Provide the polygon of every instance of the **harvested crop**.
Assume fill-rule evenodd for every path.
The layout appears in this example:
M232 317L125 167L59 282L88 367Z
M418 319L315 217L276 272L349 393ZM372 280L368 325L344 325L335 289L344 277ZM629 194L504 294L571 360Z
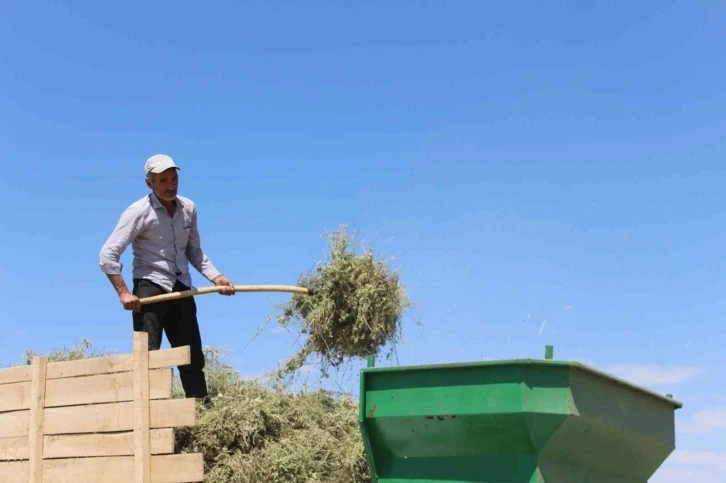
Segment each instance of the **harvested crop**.
M329 258L308 273L300 276L298 285L311 289L312 295L293 295L290 301L282 307L282 312L278 318L279 323L286 328L294 323L299 324L301 334L307 337L302 349L288 360L282 372L293 372L305 364L309 356L314 354L320 357L324 365L337 366L351 358L361 358L379 353L382 348L399 340L402 314L411 305L398 273L388 267L385 260L377 259L371 247L365 248L346 232L343 225L339 230L328 235L330 246ZM356 252L355 247L360 247L362 251Z

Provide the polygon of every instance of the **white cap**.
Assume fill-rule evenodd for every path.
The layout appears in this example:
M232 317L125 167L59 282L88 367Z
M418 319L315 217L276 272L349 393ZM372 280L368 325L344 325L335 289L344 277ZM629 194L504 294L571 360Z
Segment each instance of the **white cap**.
M157 154L147 159L145 166L145 174L147 175L150 173L160 173L168 169L173 168L180 169L174 162L172 158L166 155L162 154Z

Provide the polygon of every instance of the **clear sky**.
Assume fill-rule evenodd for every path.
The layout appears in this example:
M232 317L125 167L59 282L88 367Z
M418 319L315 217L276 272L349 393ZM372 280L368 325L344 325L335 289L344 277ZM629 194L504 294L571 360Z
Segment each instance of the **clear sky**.
M677 415L677 449L652 482L722 481L726 465L726 383L723 374L726 299L724 214L726 169L724 59L726 8L721 2L556 2L396 1L355 2L134 2L4 2L0 10L0 203L3 208L0 283L0 365L18 364L25 349L41 352L75 345L87 337L97 348L125 352L131 349L131 321L98 265L98 251L126 206L146 194L142 169L146 157L163 151L180 164L180 193L197 202L203 245L218 268L238 284L292 284L326 253L323 233L344 224L360 231L383 255L393 255L415 306L405 319L405 337L395 365L543 356L545 344L555 344L555 358L580 360L684 401ZM215 294L197 298L205 344L224 349L242 374L259 375L296 350L294 335L281 331L274 321L252 339L285 295L239 294L230 299ZM354 369L337 379L346 388L356 386ZM126 281L130 283L130 249L124 256ZM210 284L194 272L197 287Z

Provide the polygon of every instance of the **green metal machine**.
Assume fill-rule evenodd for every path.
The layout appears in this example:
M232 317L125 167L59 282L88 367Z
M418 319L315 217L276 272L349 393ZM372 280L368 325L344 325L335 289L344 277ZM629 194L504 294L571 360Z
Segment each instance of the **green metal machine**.
M671 397L658 394L576 362L552 360L552 346L547 346L546 358L403 367L373 367L372 358L360 376L360 428L373 483L646 483L675 448L674 411L683 405Z

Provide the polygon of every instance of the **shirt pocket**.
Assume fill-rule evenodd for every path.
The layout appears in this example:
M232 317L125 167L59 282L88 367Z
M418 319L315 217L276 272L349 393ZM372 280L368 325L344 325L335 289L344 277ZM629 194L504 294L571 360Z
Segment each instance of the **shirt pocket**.
M186 216L185 215L181 221L180 226L177 233L177 242L180 249L186 249L190 234L191 230L191 219Z

